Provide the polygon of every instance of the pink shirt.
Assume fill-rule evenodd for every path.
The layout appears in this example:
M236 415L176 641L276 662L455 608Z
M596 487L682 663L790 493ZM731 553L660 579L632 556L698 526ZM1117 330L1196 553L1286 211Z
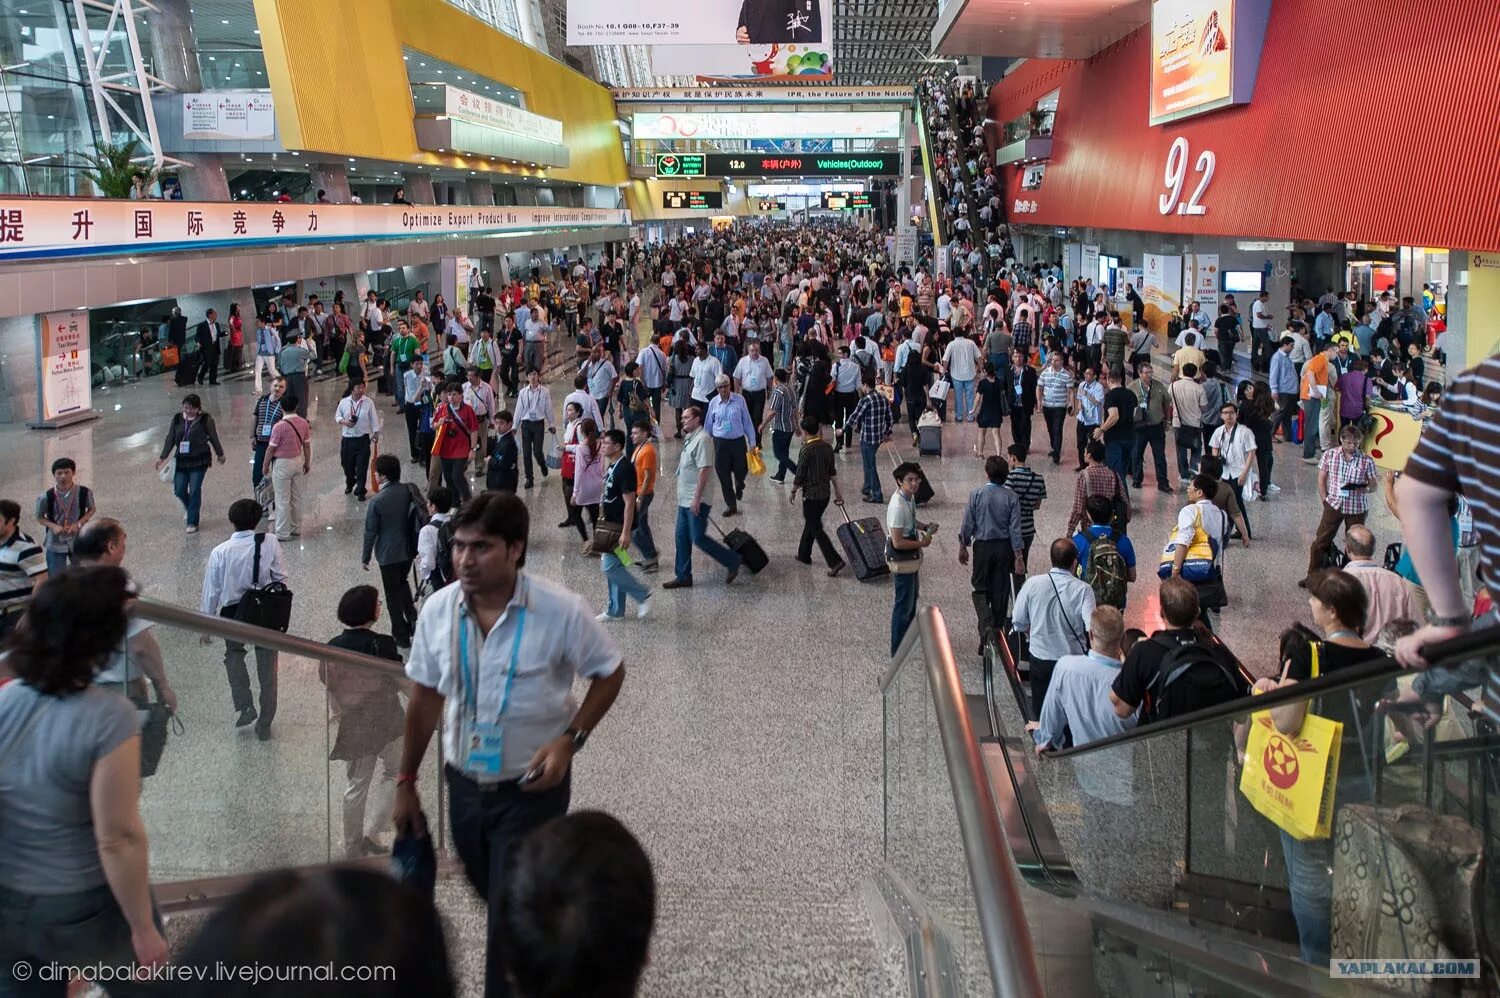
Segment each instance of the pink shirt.
M1403 578L1369 560L1350 560L1344 570L1358 581L1365 590L1369 602L1363 639L1372 645L1387 622L1400 619L1416 619L1409 586Z
M303 417L293 414L285 416L274 425L269 439L268 453L277 459L288 459L300 457L303 452L304 441L308 440L310 435L310 426Z

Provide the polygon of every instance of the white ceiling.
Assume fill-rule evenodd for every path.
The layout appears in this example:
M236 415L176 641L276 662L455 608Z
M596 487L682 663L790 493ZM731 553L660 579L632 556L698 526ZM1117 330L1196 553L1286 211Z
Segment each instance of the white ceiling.
M932 34L933 49L942 54L1078 59L1087 58L1150 21L1151 0L950 0Z

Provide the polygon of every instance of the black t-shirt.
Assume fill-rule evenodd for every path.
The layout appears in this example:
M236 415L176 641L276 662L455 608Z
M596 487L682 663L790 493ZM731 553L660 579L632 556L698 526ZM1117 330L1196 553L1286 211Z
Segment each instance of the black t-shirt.
M637 479L635 466L632 461L622 455L605 473L601 503L602 520L610 522L623 522L624 512L624 498L626 494L635 492Z
M1238 317L1232 314L1225 314L1217 318L1214 323L1217 334L1221 340L1236 338L1238 333L1239 321Z
M1193 629L1166 629L1138 642L1126 658L1112 688L1117 697L1128 704L1141 706L1148 696L1160 696L1160 702L1152 705L1151 714L1154 719L1165 719L1249 695L1249 685L1230 658L1219 646L1202 642L1224 666L1222 670L1200 665L1191 668L1163 692L1156 676L1163 662L1176 646L1200 640Z
M1371 730L1375 703L1378 699L1378 691L1369 685L1354 689L1354 703L1349 692L1336 693L1321 698L1311 706L1312 712L1344 725L1343 738L1345 743L1357 744L1360 724ZM1325 676L1383 656L1378 649L1369 647L1359 648L1340 645L1322 641L1319 645L1319 676ZM1287 673L1287 678L1303 682L1312 679L1312 643L1303 643L1292 653ZM1358 706L1358 721L1356 725L1356 702Z
M983 378L977 382L975 388L979 402L977 422L980 427L992 428L1001 426L1005 412L1002 390L1000 381Z
M1113 407L1119 411L1119 419L1112 427L1105 431L1104 438L1107 443L1133 442L1134 416L1139 400L1133 392L1124 386L1108 390L1104 398L1104 419L1108 418L1108 410Z

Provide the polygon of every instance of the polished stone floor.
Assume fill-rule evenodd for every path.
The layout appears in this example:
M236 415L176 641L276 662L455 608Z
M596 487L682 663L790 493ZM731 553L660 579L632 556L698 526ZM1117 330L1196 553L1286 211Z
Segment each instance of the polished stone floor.
M630 669L622 696L578 762L573 806L607 808L632 827L651 853L670 917L696 904L747 896L741 944L724 914L701 946L689 926L665 927L647 991L653 995L875 994L875 986L833 986L807 971L817 952L783 932L775 898L826 899L847 916L882 849L882 703L877 681L887 663L890 583L861 584L847 573L834 580L793 560L801 521L784 488L752 478L736 526L754 533L771 556L769 569L726 588L717 568L699 556L695 589L654 595L650 618L611 625ZM157 880L253 871L279 865L341 858L342 765L326 763L331 730L313 662L291 658L282 662L281 705L272 740L262 743L233 725L220 648L181 634L161 635L186 726L143 795ZM249 495L251 385L241 378L200 390L231 458L207 475L202 533L184 536L181 509L151 467L182 392L159 378L95 395L98 421L53 432L0 427L0 494L29 507L48 482L47 467L56 456L72 456L104 513L124 520L129 532L128 564L146 595L196 608L208 550L231 532L224 515L231 501ZM1255 546L1230 550L1227 570L1233 606L1223 615L1222 634L1249 666L1269 672L1276 633L1308 611L1297 581L1316 520L1315 473L1291 446L1281 446L1275 476L1284 491L1251 510ZM310 408L316 448L301 540L287 545L286 563L296 598L292 632L319 641L339 632L333 609L346 587L379 579L359 569L363 506L343 494L332 413L339 388L322 381ZM943 525L922 572L922 600L943 609L969 682L978 678L967 570L957 565L957 537L965 495L982 480L972 425L946 426L945 456L921 461L938 495L923 515ZM598 561L580 555L576 532L555 529L563 504L556 476L524 494L534 513L530 568L605 603ZM1150 630L1159 624L1153 568L1183 495L1160 493L1149 480L1131 533L1142 552L1141 580L1132 587L1127 623ZM1030 568L1042 568L1047 541L1060 533L1072 499L1072 461L1056 469L1041 459L1050 495L1037 515L1039 535ZM858 504L858 451L840 456L839 471L860 515L883 515L883 508ZM653 514L665 566L671 564L670 495ZM1381 544L1396 538L1394 522L1377 499L1373 525ZM882 455L884 473L916 450L900 436ZM675 466L676 443L666 440L664 469ZM398 418L387 397L381 411L389 422ZM763 943L779 939L779 961Z

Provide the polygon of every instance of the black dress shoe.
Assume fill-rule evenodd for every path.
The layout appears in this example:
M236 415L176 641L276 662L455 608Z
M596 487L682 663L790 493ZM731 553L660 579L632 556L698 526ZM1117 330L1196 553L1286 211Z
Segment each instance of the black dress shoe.
M258 715L254 707L247 707L240 711L237 716L235 727L243 727L250 724L256 720Z
M662 584L662 588L668 590L684 588L691 588L694 582L690 579L684 579L674 578Z
M269 740L271 736L270 725L265 723L257 723L255 727L255 734L258 740L263 741Z
M723 515L726 518L732 517L738 515L738 509L727 509Z

